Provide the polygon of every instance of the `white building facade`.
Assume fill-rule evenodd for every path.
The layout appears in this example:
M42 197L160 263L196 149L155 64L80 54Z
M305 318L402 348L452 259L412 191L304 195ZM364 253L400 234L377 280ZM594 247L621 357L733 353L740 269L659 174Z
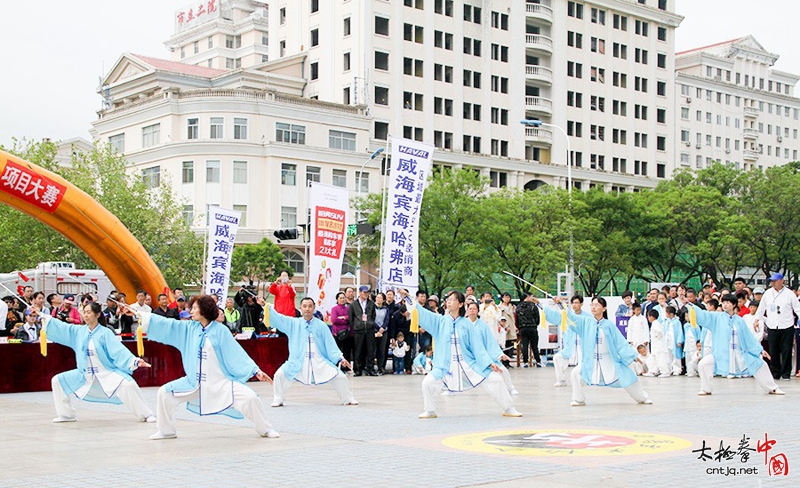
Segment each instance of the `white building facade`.
M779 56L769 52L751 36L740 38L683 52L677 54L676 99L676 134L678 141L678 165L698 169L717 161L745 170L775 166L798 160L800 117L800 99L794 96L794 88L800 76L772 69Z
M674 166L673 104L674 94L674 33L682 18L674 13L674 0L603 0L579 2L560 0L497 1L411 0L357 0L342 2L280 0L269 4L270 60L306 52L307 96L343 104L365 104L373 118L372 136L377 142L392 134L437 145L436 163L448 166L480 168L496 187L535 188L544 184L566 185L567 144L563 136L547 127L522 127L520 119L536 119L559 126L569 133L574 165L573 177L576 188L587 189L599 184L607 190L626 191L655 186L659 180L670 176Z

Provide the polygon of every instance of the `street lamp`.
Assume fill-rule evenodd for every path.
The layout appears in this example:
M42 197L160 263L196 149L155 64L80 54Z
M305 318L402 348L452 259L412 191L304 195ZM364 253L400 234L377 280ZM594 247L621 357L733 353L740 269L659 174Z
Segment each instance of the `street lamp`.
M544 122L534 119L526 119L519 122L526 127L548 127L555 128L563 134L567 145L567 174L568 196L568 202L571 216L572 204L572 190L573 186L572 177L572 154L569 137L565 130L560 126ZM569 265L567 283L567 294L571 297L574 292L574 242L572 229L570 226L570 238Z
M357 243L356 284L356 288L360 287L361 283L361 243L359 238ZM362 165L358 175L359 178L363 178L363 172L367 164L374 159L384 151L384 148L379 148L372 153L372 154ZM356 189L357 197L360 197L361 193L361 183L357 178L357 187Z

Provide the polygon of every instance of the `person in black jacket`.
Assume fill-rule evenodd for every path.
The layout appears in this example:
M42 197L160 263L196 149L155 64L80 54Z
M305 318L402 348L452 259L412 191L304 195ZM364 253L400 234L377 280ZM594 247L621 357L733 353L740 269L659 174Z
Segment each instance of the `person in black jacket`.
M401 332L407 337L410 329L410 314L405 303L400 303L391 317L389 327L389 337L394 338ZM405 361L404 368L407 374L411 374L412 363L414 358L412 354L405 354Z
M241 313L240 324L242 328L247 327L251 327L255 329L256 334L262 334L268 332L262 321L263 307L256 302L256 298L253 293L249 290L242 288L237 293L234 298L235 303L240 307Z
M359 289L359 296L350 305L348 312L348 320L354 334L354 376L361 376L362 372L369 376L378 376L374 370L375 356L375 319L376 313L375 304L370 298L370 286L362 285Z
M527 293L523 301L517 307L517 325L521 338L522 352L524 367L528 367L529 362L529 346L533 349L535 362L535 366L541 367L541 361L538 346L539 339L538 334L538 327L540 323L540 313L536 303L536 299L531 293Z

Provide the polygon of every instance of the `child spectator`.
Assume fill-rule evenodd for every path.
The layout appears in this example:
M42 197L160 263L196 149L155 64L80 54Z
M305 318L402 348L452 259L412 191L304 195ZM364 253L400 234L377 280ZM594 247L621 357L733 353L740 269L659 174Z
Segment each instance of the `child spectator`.
M680 321L676 315L677 311L675 307L671 306L667 306L665 310L666 318L663 322L664 331L670 356L670 360L671 370L673 375L680 375L682 371L681 360L684 356L683 351L684 336L682 327Z
M653 371L657 371L657 367L654 356L648 352L647 346L640 344L637 348L638 356L636 360L633 364L634 369L638 375L645 376L654 376Z
M431 371L432 367L432 359L433 351L431 345L426 345L423 351L418 354L413 363L413 372L417 374L427 374Z
M698 376L698 364L702 356L702 343L698 340L695 344L693 350L687 352L686 359L687 377L694 377Z
M633 346L638 348L639 345L649 346L649 329L646 318L641 314L642 310L642 306L637 302L632 304L633 315L630 317L626 333L626 340Z
M393 360L393 374L403 374L405 361L404 359L406 354L410 349L409 345L404 340L404 335L402 332L398 332L392 348Z
M655 359L655 368L650 371L654 376L665 377L670 376L671 371L668 346L663 326L659 320L659 311L655 308L649 311L647 316L651 324L651 339L650 343L651 351Z

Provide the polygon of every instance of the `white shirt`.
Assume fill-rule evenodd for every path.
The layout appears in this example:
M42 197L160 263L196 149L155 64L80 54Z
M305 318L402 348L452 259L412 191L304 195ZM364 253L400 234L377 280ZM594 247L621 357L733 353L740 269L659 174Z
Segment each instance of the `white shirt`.
M642 314L634 315L629 318L628 325L626 332L627 337L626 338L628 342L633 344L634 347L649 342L649 331L646 319Z
M614 361L609 352L609 348L602 329L598 323L597 332L595 354L595 362L592 377L592 385L609 385L613 383L617 380L616 367Z
M792 290L784 286L780 291L776 291L773 286L765 292L760 303L756 314L756 318L770 329L785 329L794 327L794 319L792 311L800 317L800 302Z

